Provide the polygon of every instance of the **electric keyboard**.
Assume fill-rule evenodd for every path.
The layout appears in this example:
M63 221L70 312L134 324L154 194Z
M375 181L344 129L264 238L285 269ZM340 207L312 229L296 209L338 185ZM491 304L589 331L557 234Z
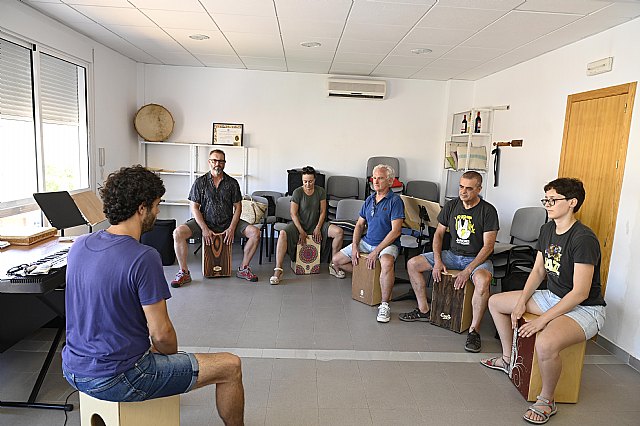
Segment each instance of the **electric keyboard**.
M25 266L24 270L29 271L24 275L12 275L6 276L0 279L0 293L30 293L43 294L63 285L65 282L67 259L69 248L64 249L43 257Z

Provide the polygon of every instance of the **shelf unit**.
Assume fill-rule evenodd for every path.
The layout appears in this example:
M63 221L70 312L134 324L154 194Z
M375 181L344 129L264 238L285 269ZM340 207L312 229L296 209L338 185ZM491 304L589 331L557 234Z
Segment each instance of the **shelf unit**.
M443 183L445 200L458 197L458 182L461 174L469 170L474 170L483 175L484 184L481 196L486 194L486 174L491 156L493 121L494 108L474 108L453 114L451 133L445 145ZM456 151L462 148L466 154L466 159L460 162L455 155L450 155L457 145ZM475 120L479 112L481 120L480 132L475 132ZM466 114L467 121L466 132L462 132L463 126L462 122ZM480 157L485 156L484 161Z
M246 147L228 146L183 142L159 142L139 141L139 160L141 164L158 174L163 180L166 190L161 206L160 218L175 218L181 223L190 218L188 195L194 180L209 171L208 156L211 150L218 148L224 151L227 160L225 172L239 181L241 190L245 195L248 190L248 151Z

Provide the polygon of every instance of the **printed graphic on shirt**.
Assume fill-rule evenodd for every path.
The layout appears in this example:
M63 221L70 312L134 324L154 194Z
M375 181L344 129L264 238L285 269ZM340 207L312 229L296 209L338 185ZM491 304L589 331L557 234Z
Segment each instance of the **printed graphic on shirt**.
M545 248L545 269L550 272L554 273L559 278L560 274L559 267L560 269L560 262L562 255L562 248L559 246L554 244L550 244L546 250Z
M470 244L469 239L471 235L475 233L475 228L472 222L472 216L468 215L460 214L455 217L455 227L458 238L456 240L457 244L462 245L468 246Z

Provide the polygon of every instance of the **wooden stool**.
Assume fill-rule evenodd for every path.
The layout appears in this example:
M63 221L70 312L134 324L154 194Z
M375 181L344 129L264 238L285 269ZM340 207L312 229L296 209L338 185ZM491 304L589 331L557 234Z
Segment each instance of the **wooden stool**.
M453 285L457 275L461 271L453 270L448 270L448 274L441 274L441 279L439 283L434 281L430 311L430 322L435 325L460 333L468 329L472 321L472 299L474 288L472 281L469 279L463 288L454 291Z
M202 244L203 261L202 263L204 278L231 277L231 268L232 260L231 245L224 243L224 234L214 234L213 240L211 245Z
M291 260L291 267L296 275L318 274L320 271L320 244L314 243L312 236L307 236L306 243L302 245L298 243L296 247L296 260Z
M525 339L514 334L511 359L511 370L510 377L512 382L527 401L535 401L542 388L542 383L535 348L536 334ZM562 371L555 391L554 400L559 403L576 403L578 399L586 345L586 340L563 349L560 353L562 364ZM538 317L536 314L525 313L518 323L518 327Z
M180 396L178 395L139 402L114 402L99 400L81 392L79 393L81 425L86 426L180 426Z
M367 254L360 253L358 265L353 268L352 279L352 297L353 299L371 306L380 304L382 299L381 294L380 280L381 268L379 260L376 258L375 269L368 269L366 260Z

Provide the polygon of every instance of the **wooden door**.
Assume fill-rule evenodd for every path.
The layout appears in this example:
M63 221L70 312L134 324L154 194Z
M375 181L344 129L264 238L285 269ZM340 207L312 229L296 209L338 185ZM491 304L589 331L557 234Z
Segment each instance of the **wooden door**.
M586 192L585 202L576 216L594 231L600 242L602 254L601 275L603 294L606 287L610 259L626 157L629 132L636 86L636 82L572 95L568 96L561 156L558 177L576 177L583 181Z

